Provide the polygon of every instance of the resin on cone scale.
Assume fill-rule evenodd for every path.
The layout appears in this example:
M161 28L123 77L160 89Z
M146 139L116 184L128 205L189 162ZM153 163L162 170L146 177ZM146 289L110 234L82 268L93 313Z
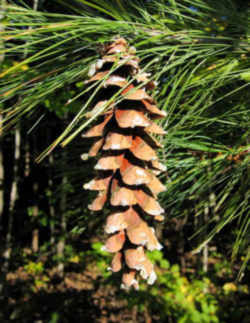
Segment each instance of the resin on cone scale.
M157 200L157 195L164 191L164 185L155 177L166 168L158 161L155 148L162 146L153 136L166 134L164 130L152 120L163 118L167 115L158 108L152 97L148 92L155 87L156 83L149 79L149 74L140 71L139 60L135 55L134 47L129 47L125 39L119 38L105 48L103 57L90 67L89 74L90 79L84 83L102 85L102 94L100 99L93 108L94 111L108 102L112 102L107 107L107 112L102 113L96 123L82 137L96 140L90 148L89 156L98 158L95 168L97 172L96 178L85 184L83 188L99 192L97 196L89 206L91 211L102 211L104 207L110 208L110 215L106 218L105 232L110 235L105 244L103 249L114 254L109 270L121 273L121 287L125 289L134 288L139 289L138 277L140 276L150 284L154 283L156 276L154 266L147 257L146 250L158 250L162 248L155 234L155 230L149 226L146 220L148 216L158 221L162 221L164 211ZM113 102L112 97L116 91L120 93L118 102ZM88 116L92 116L91 111Z

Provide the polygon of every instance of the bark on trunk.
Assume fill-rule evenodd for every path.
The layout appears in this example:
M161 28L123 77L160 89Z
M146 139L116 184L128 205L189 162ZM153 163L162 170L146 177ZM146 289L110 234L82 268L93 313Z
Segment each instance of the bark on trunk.
M64 270L64 263L63 259L65 246L65 242L66 226L67 225L66 221L66 217L67 197L66 188L67 182L67 178L64 174L63 176L61 190L60 212L61 216L60 231L60 235L61 235L57 244L57 254L59 261L57 269L58 271L59 276L63 276Z
M32 231L32 250L35 254L36 253L39 251L39 232L38 223L37 219L39 214L39 209L37 203L33 206L33 218L35 225L35 226ZM37 200L38 188L38 183L34 183L33 185L33 189L34 193L35 201Z
M67 199L67 187L68 181L67 176L65 173L66 165L67 163L66 158L67 160L67 155L66 151L62 151L62 162L61 164L62 178L60 198L60 216L61 214L60 223L60 233L59 240L57 244L57 254L59 261L57 269L58 275L62 277L64 273L64 263L63 259L65 246L66 236L67 221L66 217Z
M52 252L54 251L55 239L55 209L54 204L49 197L49 203L50 221L50 243ZM53 169L54 158L52 154L50 154L49 157L49 179L48 183L50 192L52 195L53 189L53 173L52 169Z
M2 268L4 272L7 272L9 267L9 263L11 256L12 246L11 248L12 242L12 231L14 216L14 212L16 201L18 197L18 164L20 157L20 145L21 141L20 128L18 127L15 132L15 136L14 149L15 149L14 156L14 168L12 185L10 195L9 214L7 231L5 245L5 249L3 253L3 258L4 262Z

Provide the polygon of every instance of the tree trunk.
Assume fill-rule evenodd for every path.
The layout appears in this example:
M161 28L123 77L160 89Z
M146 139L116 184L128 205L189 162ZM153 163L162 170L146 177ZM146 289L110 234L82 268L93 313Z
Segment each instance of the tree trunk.
M202 258L202 264L203 270L206 274L208 270L208 243L206 243L203 249ZM207 225L209 218L209 207L208 202L205 206L204 211L204 216L203 221L204 219L204 225ZM204 238L206 238L207 232L207 230L205 230Z
M51 199L51 197L53 190L53 167L54 159L53 154L50 154L48 158L49 160L49 172L48 176L49 176L48 184L50 193L49 199L49 203L50 221L50 240L51 250L54 251L55 239L55 217L56 215L55 210L54 203Z
M57 244L57 254L59 261L57 269L58 274L62 277L64 273L64 261L63 259L65 246L66 236L67 221L66 217L67 199L67 187L68 181L67 176L65 173L66 168L67 164L67 155L66 151L63 151L62 154L61 170L62 174L61 190L60 195L60 213L61 217L60 222L60 231L59 240ZM66 117L65 115L65 119L66 121Z
M38 223L37 219L39 214L39 209L37 203L37 201L33 207L32 214L35 225L32 231L32 250L35 254L36 253L39 251L39 232ZM37 200L38 188L38 184L36 181L33 185L34 198L36 202Z
M67 196L67 190L66 192L67 186L67 178L65 174L63 174L62 182L61 186L61 190L60 211L61 216L60 231L60 235L59 240L57 244L57 254L59 261L57 269L59 276L63 276L64 270L64 263L63 258L65 246L65 242L66 226L67 226L66 219ZM65 158L65 154L64 153L63 163Z
M14 210L17 198L18 198L18 168L18 164L20 157L20 146L21 140L20 129L18 126L15 131L14 152L14 164L13 179L11 187L10 197L9 212L8 224L5 245L5 249L3 253L3 257L4 261L3 266L2 268L5 273L8 271L12 248L11 249L12 239L12 231L14 216Z

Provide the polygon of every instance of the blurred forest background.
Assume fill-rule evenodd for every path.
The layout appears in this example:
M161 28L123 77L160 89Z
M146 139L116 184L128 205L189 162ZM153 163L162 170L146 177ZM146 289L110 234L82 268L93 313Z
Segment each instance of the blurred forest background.
M223 0L219 1L193 0L124 1L120 0L37 0L13 1L1 0L0 23L0 239L0 322L37 323L63 323L90 320L94 322L165 322L169 323L250 322L250 259L249 164L250 138L249 126L250 82L250 2L245 0ZM107 270L111 259L109 254L101 250L104 239L103 226L108 210L95 215L86 208L94 195L81 187L94 176L93 166L95 161L80 157L88 151L88 144L80 135L83 129L92 124L87 114L92 98L85 83L90 65L96 61L103 45L118 35L125 38L136 50L142 66L158 83L153 95L159 107L168 113L161 123L167 133L162 141L163 147L158 154L168 170L160 176L167 190L160 195L160 201L166 212L166 220L156 226L158 238L164 246L162 250L149 253L150 259L155 263L158 279L152 287L142 282L139 291L126 292L120 289L120 280Z

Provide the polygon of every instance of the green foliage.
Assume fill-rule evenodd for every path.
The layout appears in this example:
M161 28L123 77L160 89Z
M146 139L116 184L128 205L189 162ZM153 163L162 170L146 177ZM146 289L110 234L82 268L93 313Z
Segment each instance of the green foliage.
M24 266L24 268L28 274L35 275L41 274L44 270L44 267L42 262L34 262L30 261L29 263Z
M55 323L59 322L60 316L58 313L59 312L54 312L52 315L50 320L49 323Z
M88 252L87 251L87 255L91 256L92 260L96 265L98 269L105 280L111 276L111 272L107 270L108 266L108 264L111 260L112 257L111 257L110 253L107 252L102 250L103 244L98 242L92 244L92 250Z
M16 5L7 6L3 36L6 47L4 51L6 57L16 55L16 63L5 66L0 76L0 103L14 99L19 95L24 99L18 100L5 110L4 124L8 127L17 122L21 116L32 112L40 104L62 117L70 111L73 119L62 134L45 150L38 160L42 159L60 143L64 146L70 142L103 111L96 111L90 119L87 115L104 80L100 80L97 91L92 92L92 86L85 86L88 68L98 56L97 52L101 45L119 34L135 46L143 69L152 73L154 79L159 83L153 94L159 107L167 111L167 117L161 124L168 132L162 143L164 147L161 152L162 160L167 165L167 172L165 180L167 191L161 195L163 204L170 217L186 214L203 217L205 204L209 206L210 217L209 230L206 226L196 231L204 241L197 247L202 248L215 234L221 231L226 224L237 221L239 230L233 252L234 257L249 242L249 217L249 192L247 185L249 178L248 166L249 162L249 116L248 112L249 92L249 26L247 18L247 10L240 10L234 1L226 0L216 4L205 1L166 1L128 2L125 7L123 1L89 1L75 0L73 5L63 0L58 0L60 11L51 13L44 11L36 11ZM118 100L122 99L119 95L111 99Z
M145 284L141 284L139 292L133 292L123 295L127 300L130 308L136 305L141 312L145 312L146 307L152 314L157 313L162 321L167 316L174 318L179 323L201 323L220 322L218 316L218 299L209 290L212 285L211 281L207 278L198 279L194 277L191 281L180 273L180 267L176 264L172 265L164 257L162 252L158 251L148 252L148 256L155 265L157 269L157 274L158 278L155 284L151 287ZM105 279L110 277L105 271L108 265L106 254L101 249L101 245L97 243L92 246L94 250L94 254L98 258L97 265Z
M41 261L37 262L29 261L24 267L24 271L28 274L31 280L30 289L35 292L36 291L41 289L45 289L48 287L48 283L50 280L48 276L45 271L46 269Z
M168 262L163 258L163 254L158 251L153 251L151 258L156 264L159 269L158 277L158 283L150 289L150 293L152 296L161 298L161 314L162 318L166 315L173 316L179 322L183 323L214 322L214 323L219 322L218 313L218 301L215 296L208 292L211 284L209 278L197 279L193 278L190 282L185 276L181 275L179 265L174 265L170 266Z
M71 103L70 102L72 97L76 96L76 91L72 89L68 89L68 91L67 92L66 88L64 92L60 92L59 96L58 93L53 94L48 98L44 101L44 105L49 111L54 112L57 116L61 118L65 116L66 114L70 112L70 114L75 113L79 110L79 102L75 101Z
M243 284L238 284L232 281L232 272L230 262L226 261L220 253L212 253L211 259L217 259L213 268L214 272L209 277L202 271L200 276L196 275L186 276L181 273L179 265L170 263L164 256L163 252L159 251L152 251L147 255L154 264L156 268L157 280L153 286L151 287L144 283L140 284L140 290L126 293L121 293L119 298L127 300L130 309L137 307L140 312L148 311L150 315L156 318L156 320L163 321L168 317L177 322L186 323L193 323L228 322L232 318L241 317L244 313L244 308L237 310L234 307L234 296L237 292L243 296L248 297L249 293L249 289L247 285ZM107 253L101 250L102 243L94 243L91 250L84 254L94 258L101 275L106 283L112 285L116 284L116 280L107 273L107 268L111 259L107 259ZM227 310L227 306L232 306L232 312Z

